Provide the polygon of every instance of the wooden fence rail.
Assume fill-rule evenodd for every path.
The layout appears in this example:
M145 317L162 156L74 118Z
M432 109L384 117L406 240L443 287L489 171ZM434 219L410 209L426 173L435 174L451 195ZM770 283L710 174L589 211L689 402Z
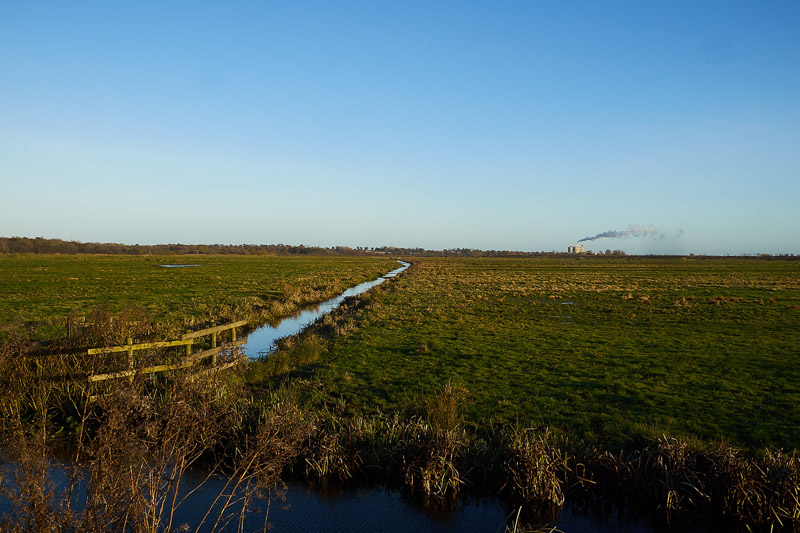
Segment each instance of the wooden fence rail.
M90 383L112 379L127 377L131 379L137 373L152 373L189 367L206 358L211 358L211 364L216 367L218 354L224 348L217 346L218 334L228 330L231 330L230 342L233 347L244 345L246 339L236 341L236 328L242 327L248 324L247 319L232 323L188 332L182 335L180 340L143 343L133 343L133 338L128 338L128 344L118 346L91 348L87 350L87 355L128 352L128 369L114 372L92 375L87 378ZM134 351L186 345L186 355L179 361L175 363L153 366L141 369L134 368ZM211 348L195 354L192 353L192 347L196 339L208 336L211 335ZM235 360L227 363L220 368L226 368L235 364L240 360Z
M193 340L178 340L174 341L153 342L136 344L130 343L126 345L98 348L92 348L88 349L88 355L94 355L102 353L113 353L126 351L130 352L134 351L167 347L193 344Z
M200 352L189 357L185 357L176 363L152 366L140 369L131 369L101 374L92 375L87 378L90 383L126 377L131 378L138 373L147 374L180 369L189 367L210 356L212 357L215 367L220 370L228 368L242 360L238 358L228 362L223 365L216 367L216 357L224 347L217 347ZM246 338L232 343L234 347L243 345L246 341Z

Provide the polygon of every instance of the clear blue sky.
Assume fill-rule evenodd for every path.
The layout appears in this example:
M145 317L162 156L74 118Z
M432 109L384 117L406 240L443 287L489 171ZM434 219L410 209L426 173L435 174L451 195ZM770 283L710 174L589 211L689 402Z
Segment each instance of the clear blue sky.
M0 12L0 235L129 243L243 243L537 250L563 250L583 238L638 226L648 231L581 243L594 250L623 249L630 253L800 253L800 1L470 2L466 1L374 2L192 2L3 2Z

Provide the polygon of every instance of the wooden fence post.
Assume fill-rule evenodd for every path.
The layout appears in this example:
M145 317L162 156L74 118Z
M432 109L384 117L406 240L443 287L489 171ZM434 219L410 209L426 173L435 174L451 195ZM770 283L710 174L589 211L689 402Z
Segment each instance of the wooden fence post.
M133 356L133 340L132 336L127 338L128 346L128 369L133 370L134 361ZM133 373L128 380L132 383L133 381Z
M217 332L213 332L212 335L212 349L217 348ZM214 367L217 363L217 355L216 350L211 356L211 363ZM212 326L216 326L216 322L212 322Z

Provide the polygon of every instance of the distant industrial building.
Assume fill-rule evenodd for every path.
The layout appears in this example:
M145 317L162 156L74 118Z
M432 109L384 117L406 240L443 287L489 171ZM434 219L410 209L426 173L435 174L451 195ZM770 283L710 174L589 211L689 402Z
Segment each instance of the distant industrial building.
M574 245L568 247L568 253L571 254L580 254L584 253L584 247L581 245Z

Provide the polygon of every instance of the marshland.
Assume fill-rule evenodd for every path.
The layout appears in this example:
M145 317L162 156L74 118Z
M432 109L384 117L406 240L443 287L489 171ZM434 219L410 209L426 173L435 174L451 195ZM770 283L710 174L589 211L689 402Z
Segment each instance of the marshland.
M87 348L168 339L215 324L248 320L248 330L273 322L397 268L396 257L368 257L186 256L0 255L0 317L2 321L2 497L6 529L109 530L154 531L181 528L188 473L206 472L215 491L204 513L189 525L210 530L267 524L286 487L304 483L327 490L378 485L395 490L425 509L444 513L477 498L498 499L509 514L509 531L558 527L568 512L612 520L624 516L664 528L697 527L737 530L792 530L800 527L800 360L800 262L790 258L590 257L411 257L409 270L345 302L298 334L281 339L272 353L218 372L211 364L89 385L85 376L114 362L112 353L87 354ZM142 351L137 368L180 358L182 347ZM192 263L196 268L160 268Z

